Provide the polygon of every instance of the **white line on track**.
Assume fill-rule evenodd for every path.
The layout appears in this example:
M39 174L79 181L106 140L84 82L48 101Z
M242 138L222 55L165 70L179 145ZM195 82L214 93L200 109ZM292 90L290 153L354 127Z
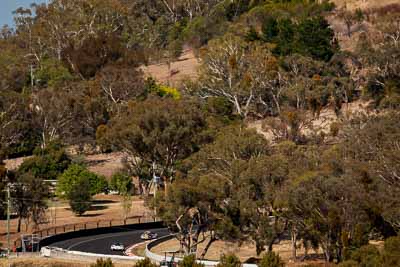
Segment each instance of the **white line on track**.
M67 250L69 250L73 248L74 247L78 246L82 244L87 243L94 241L100 240L102 239L106 239L112 237L116 237L125 235L129 232L124 232L119 234L108 236L102 237L90 239L88 240L84 240L74 244L68 247ZM137 232L140 230L136 230L129 233Z

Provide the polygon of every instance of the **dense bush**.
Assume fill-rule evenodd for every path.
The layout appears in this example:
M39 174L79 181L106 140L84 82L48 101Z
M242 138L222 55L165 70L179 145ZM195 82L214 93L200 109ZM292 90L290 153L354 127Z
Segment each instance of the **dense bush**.
M60 175L58 179L57 190L57 194L61 197L68 197L71 191L73 186L77 184L81 181L87 181L90 186L90 194L93 195L101 193L106 193L108 190L108 185L107 180L103 177L91 172L84 166L76 164L71 164L68 169L64 171L64 173Z
M351 258L353 260L359 263L360 266L371 266L377 267L382 266L382 258L379 251L376 247L377 246L369 245L365 245L367 246L363 246L352 253Z
M281 56L286 56L296 53L316 59L320 60L329 61L337 49L334 42L334 33L327 21L321 16L303 19L296 23L287 18L275 18L269 15L265 20L262 26L262 32L258 39L252 27L247 35L247 36L254 40L260 39L266 42L275 44L274 53Z
M82 215L91 208L92 202L92 197L90 189L90 182L87 180L80 180L75 184L73 184L67 196L71 209L76 215L80 216Z
M113 174L111 178L110 185L110 190L113 190L118 192L119 194L123 195L131 193L131 191L133 187L132 181L132 177L130 175L120 172L116 172L118 173Z
M185 256L182 261L181 260L178 264L179 267L204 267L204 264L198 263L196 261L196 256L194 255L188 255L190 256Z
M135 265L133 266L136 267L158 267L158 265L151 262L152 261L148 258L145 258L145 259L137 261Z
M400 236L396 236L398 237L392 237L385 240L384 249L382 254L383 260L383 266L387 267L391 267L400 266Z
M35 177L39 177L46 180L49 179L51 180L56 178L67 169L71 162L64 149L58 144L51 144L45 149L36 149L34 152L34 156L25 160L24 161L19 168L18 172L24 173L28 172L32 173Z
M352 260L349 260L345 261L339 264L338 267L359 267L359 265L357 261Z
M241 265L240 259L236 256L237 255L231 254L224 255L226 254L222 255L218 264L217 267L241 267L242 263Z
M366 245L356 250L351 253L351 259L344 262L339 265L341 267L379 267L383 266L388 267L393 267L400 266L400 253L399 255L400 247L400 237L399 236L395 237L391 237L385 240L383 251L379 251L377 247L373 245Z
M278 254L277 254L273 252L267 252L263 257L261 261L258 266L261 267L284 267L285 265L283 261Z
M90 267L114 267L114 265L111 260L110 258L109 258L105 260L101 258L99 259L97 259L95 264L91 264Z

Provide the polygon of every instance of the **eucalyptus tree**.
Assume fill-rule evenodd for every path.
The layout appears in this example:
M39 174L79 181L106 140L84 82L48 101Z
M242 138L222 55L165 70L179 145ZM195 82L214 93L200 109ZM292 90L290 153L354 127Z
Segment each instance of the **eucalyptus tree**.
M198 105L194 102L186 100L175 100L171 98L150 98L144 101L131 102L126 112L110 122L108 134L109 142L122 151L127 153L127 163L134 175L138 176L147 190L152 179L156 176L161 178L166 186L173 181L179 162L191 155L194 152L198 150L202 132L207 126L205 118Z

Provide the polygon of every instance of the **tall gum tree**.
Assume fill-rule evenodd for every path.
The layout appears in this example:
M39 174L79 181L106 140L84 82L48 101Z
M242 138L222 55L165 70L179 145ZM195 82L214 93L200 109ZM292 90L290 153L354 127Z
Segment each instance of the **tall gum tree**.
M195 103L185 100L175 100L171 98L150 98L144 101L131 103L126 113L120 116L110 123L109 130L110 142L129 155L127 162L134 174L138 176L148 190L153 177L157 176L163 179L165 187L173 180L178 162L184 159L194 152L198 150L198 144L199 136L206 126L206 122L204 116L199 108Z

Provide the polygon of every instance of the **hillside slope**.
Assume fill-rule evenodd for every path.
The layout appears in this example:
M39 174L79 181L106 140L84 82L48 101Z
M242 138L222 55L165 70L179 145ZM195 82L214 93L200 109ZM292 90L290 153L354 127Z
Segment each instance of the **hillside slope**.
M398 0L332 0L333 4L334 2L338 8L346 8L350 10L354 10L358 8L362 9L377 8L385 6L391 4L396 4L400 3L400 1Z

